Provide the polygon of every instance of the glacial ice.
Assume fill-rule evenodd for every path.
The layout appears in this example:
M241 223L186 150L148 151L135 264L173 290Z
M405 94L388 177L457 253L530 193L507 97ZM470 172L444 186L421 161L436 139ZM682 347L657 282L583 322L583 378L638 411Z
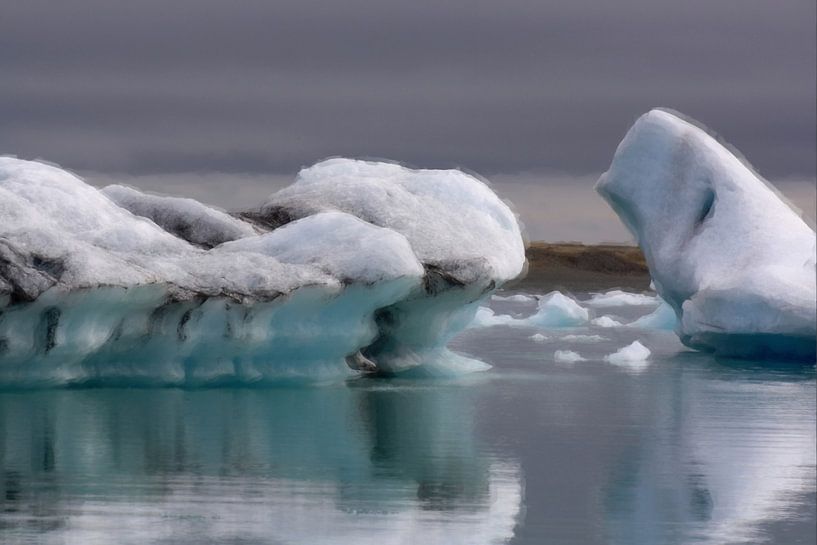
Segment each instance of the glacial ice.
M521 273L525 263L522 237L514 214L485 184L463 173L445 171L409 171L396 165L367 163L369 170L381 173L375 184L356 183L357 161L333 160L331 171L322 171L321 183L335 188L312 204L308 195L298 193L302 214L275 225L251 211L237 218L188 199L147 195L119 186L97 190L62 168L4 156L0 160L0 384L132 383L185 385L286 380L332 380L355 374L352 368L370 364L383 374L418 368L433 374L482 369L485 365L447 351L446 342L472 320L480 301L509 279ZM422 205L432 207L435 221L426 213L421 233L405 227ZM343 200L343 206L325 206L330 193ZM458 205L463 202L471 225L461 221ZM416 184L401 172L423 172ZM382 208L377 213L367 207L376 201Z
M656 296L639 293L633 293L620 290L611 290L606 292L593 294L591 298L585 302L588 306L600 308L627 306L647 306L656 305L660 302Z
M513 294L515 295L507 296L493 295L491 299L496 301L511 302L528 302L535 301L536 297L532 295L522 294Z
M605 315L595 318L589 322L592 324L599 327L606 328L620 327L623 324L609 316Z
M273 231L257 236L226 242L218 248L218 252L250 252L272 257L282 263L313 266L346 283L363 282L369 284L400 278L415 278L418 286L423 276L423 268L417 259L407 239L399 233L367 223L354 216L340 212L322 212L287 224Z
M487 307L480 307L469 326L472 328L502 325L514 327L559 328L573 327L586 323L589 318L589 311L581 306L576 300L558 291L553 291L541 297L538 301L537 310L531 315L527 317L517 317L506 314L497 314L491 309Z
M535 314L526 319L527 324L536 327L567 327L580 325L586 323L589 318L589 312L574 299L558 291L554 291L547 294L540 299L538 303L538 308Z
M815 284L815 233L792 208L741 159L698 126L666 111L653 110L639 118L619 146L609 169L600 179L596 187L637 239L645 255L656 290L678 316L680 340L688 346L726 356L756 358L788 358L814 361L817 350L817 288Z
M569 350L557 350L554 354L554 361L562 363L573 363L583 361L586 359L576 352Z
M605 357L604 360L610 363L619 365L638 364L647 361L652 352L638 340Z
M579 343L594 343L607 340L607 338L599 335L592 334L588 335L582 334L569 334L561 337L560 336L560 340L565 341Z
M207 206L192 199L158 195L147 194L123 185L111 185L100 190L117 205L136 215L150 219L166 231L193 244L208 248L216 246L224 242L256 235L256 231L252 226L222 211Z
M677 320L675 312L669 304L662 300L657 308L652 312L637 319L625 325L629 327L644 329L667 330L671 331L676 328Z
M536 342L543 342L550 339L557 340L561 342L568 342L580 344L589 344L607 340L607 338L599 335L589 334L574 334L554 335L553 337L549 337L540 333L537 333L528 338Z
M328 210L347 212L375 225L388 228L405 235L418 258L428 270L439 274L446 283L471 284L502 283L518 276L525 265L524 246L519 225L514 214L485 183L458 170L414 170L396 164L337 158L319 163L301 171L294 184L272 195L266 204L252 216L255 221L274 225Z
M506 314L497 314L491 309L487 307L481 306L477 310L472 321L469 325L470 328L475 328L490 327L502 325L509 326L525 326L525 318L519 318Z

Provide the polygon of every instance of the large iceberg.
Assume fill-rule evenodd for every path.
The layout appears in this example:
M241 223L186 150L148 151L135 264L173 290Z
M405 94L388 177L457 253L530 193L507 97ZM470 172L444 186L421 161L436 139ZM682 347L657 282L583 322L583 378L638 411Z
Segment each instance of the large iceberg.
M691 347L733 357L815 359L817 320L815 277L815 233L791 207L740 158L696 124L664 110L653 110L639 118L619 146L609 169L596 186L637 239L645 255L656 290L673 309L679 319L678 332L682 342Z
M481 300L525 269L524 244L515 215L483 182L458 171L411 170L395 164L333 159L304 170L293 186L273 196L265 207L235 217L192 200L144 194L119 185L97 190L72 174L50 165L2 156L0 160L0 384L134 383L161 384L196 384L345 377L358 371L397 372L415 368L430 372L480 368L479 363L446 351L446 341L470 322Z

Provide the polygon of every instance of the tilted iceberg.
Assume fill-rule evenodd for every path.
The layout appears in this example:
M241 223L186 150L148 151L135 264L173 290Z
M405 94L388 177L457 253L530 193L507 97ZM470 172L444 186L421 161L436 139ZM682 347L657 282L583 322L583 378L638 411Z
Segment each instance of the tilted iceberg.
M596 186L637 239L645 255L657 291L674 310L679 320L678 333L683 343L694 348L737 357L815 359L817 320L815 277L815 233L791 207L744 162L700 127L666 111L656 109L639 118L619 146L609 169Z
M271 197L270 203L238 218L189 199L148 195L118 185L99 190L53 165L0 157L0 384L114 382L160 384L197 384L347 376L359 370L387 373L416 368L473 368L479 364L445 350L447 340L471 321L481 299L524 270L524 243L514 214L484 183L458 171L412 170L394 164L332 159L303 170L294 185Z

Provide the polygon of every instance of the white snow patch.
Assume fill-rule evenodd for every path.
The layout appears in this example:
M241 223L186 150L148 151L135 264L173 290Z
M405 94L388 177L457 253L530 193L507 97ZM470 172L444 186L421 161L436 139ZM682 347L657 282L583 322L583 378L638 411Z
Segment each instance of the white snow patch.
M285 211L296 218L327 210L338 210L352 214L372 224L389 228L402 234L408 239L418 258L423 264L441 268L458 280L469 283L481 282L501 284L520 275L525 263L524 245L519 225L513 212L485 183L459 170L413 170L397 164L338 158L323 161L301 171L294 184L271 195L261 213Z
M423 269L405 237L395 231L374 226L348 214L333 211L320 213L295 221L263 235L246 238L226 243L217 249L221 252L250 252L270 256L283 263L313 266L343 281L360 281L371 283L393 278L408 277L419 279L423 276Z

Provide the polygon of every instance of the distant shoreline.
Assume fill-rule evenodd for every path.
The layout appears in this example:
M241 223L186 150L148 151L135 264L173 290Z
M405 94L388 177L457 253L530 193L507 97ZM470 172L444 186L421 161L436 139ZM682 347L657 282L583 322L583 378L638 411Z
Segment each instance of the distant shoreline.
M526 252L529 266L526 278L507 284L504 289L518 290L545 291L556 289L564 291L588 291L620 287L638 291L649 290L650 276L642 251L636 246L604 244L600 245L586 245L578 243L559 243L531 242Z

